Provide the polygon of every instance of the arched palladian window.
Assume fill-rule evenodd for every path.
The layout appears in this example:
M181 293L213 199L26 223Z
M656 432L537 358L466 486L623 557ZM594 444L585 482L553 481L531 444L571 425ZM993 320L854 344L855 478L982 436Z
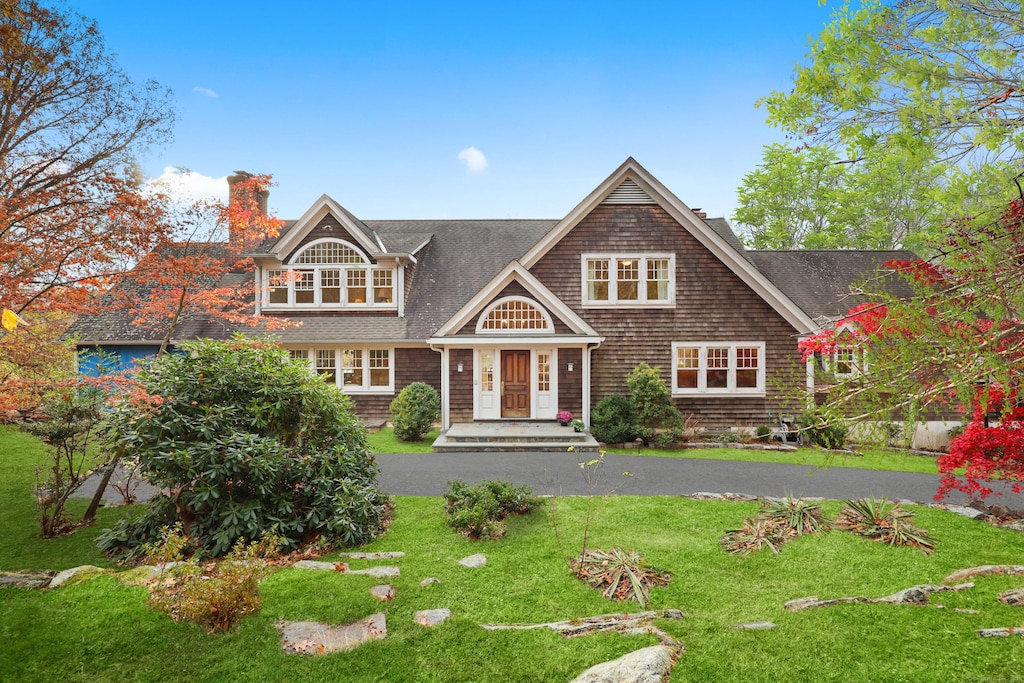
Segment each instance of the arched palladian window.
M312 242L294 256L291 261L292 264L360 264L367 263L367 259L360 252L347 242L331 239Z
M521 297L508 297L499 300L481 314L477 326L477 333L507 333L511 332L554 333L554 327L551 319L547 312L534 301Z

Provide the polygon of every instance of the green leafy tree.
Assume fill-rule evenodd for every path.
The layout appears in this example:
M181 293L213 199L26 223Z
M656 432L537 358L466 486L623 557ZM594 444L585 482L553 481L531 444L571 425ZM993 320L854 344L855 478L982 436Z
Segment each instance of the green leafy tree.
M236 337L229 342L201 341L182 343L182 353L162 355L139 371L137 378L146 395L128 397L117 405L110 418L110 434L119 447L138 457L143 477L161 490L141 515L127 519L101 537L101 548L120 557L138 557L146 544L159 541L161 528L179 524L192 545L203 552L220 557L240 541L253 542L270 530L281 536L285 550L318 539L326 545L356 545L368 542L383 530L389 499L375 486L377 467L348 396L312 375L306 366L289 360L286 352L273 344Z
M870 371L851 377L833 392L829 405L868 419L916 419L938 408L974 406L978 424L988 412L1002 413L1006 426L1000 436L1018 433L1022 422L1014 413L1024 369L1024 192L1019 179L1024 172L1024 6L1008 0L943 1L907 0L893 3L865 0L858 3L844 2L813 46L805 64L796 70L794 89L764 98L770 122L808 143L842 148L850 161L899 164L936 173L941 211L925 211L934 240L930 262L893 264L917 290L914 296L895 298L867 283L865 290L878 304L859 307L846 320L855 330L856 353L866 353ZM1024 480L1018 448L1005 448L986 423L977 430L978 444L959 455L984 477L1000 478L1018 484ZM803 342L805 351L828 352L837 342L830 331ZM980 491L976 481L970 481L970 491Z

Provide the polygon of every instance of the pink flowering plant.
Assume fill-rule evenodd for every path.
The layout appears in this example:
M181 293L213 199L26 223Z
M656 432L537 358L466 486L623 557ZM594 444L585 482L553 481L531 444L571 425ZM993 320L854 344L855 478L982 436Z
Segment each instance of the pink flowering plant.
M561 411L556 414L556 420L563 425L568 425L573 418L573 414L569 411Z

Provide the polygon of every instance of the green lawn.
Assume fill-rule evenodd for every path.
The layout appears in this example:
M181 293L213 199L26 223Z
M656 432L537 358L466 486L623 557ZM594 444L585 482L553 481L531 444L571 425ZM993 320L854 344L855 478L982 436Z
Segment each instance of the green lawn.
M43 593L0 587L0 681L568 681L591 665L655 643L653 636L597 635L568 640L548 631L483 631L478 623L545 621L638 609L628 604L610 602L569 575L561 556L578 548L586 500L574 497L557 501L557 518L565 546L560 552L547 506L527 518L511 518L505 540L473 543L448 530L439 498L398 498L394 522L388 532L365 550L405 550L395 600L382 605L367 593L377 581L369 577L287 569L278 571L263 583L264 607L229 635L209 636L191 624L178 624L147 606L145 590L104 578ZM681 608L688 617L658 624L685 642L686 650L675 669L672 681L941 681L1012 680L1024 673L1024 638L980 640L974 629L999 626L1024 626L1024 611L997 602L996 593L1024 583L1024 577L982 577L973 590L933 596L933 606L847 605L790 614L782 605L787 600L814 594L824 598L852 595L881 596L918 583L937 583L952 570L982 564L1023 563L1024 534L998 529L939 510L915 507L916 521L939 541L932 556L907 548L892 548L841 533L801 538L785 546L780 555L729 556L716 540L758 509L756 505L664 497L614 497L602 501L591 531L592 545L639 550L653 564L675 573L670 585L652 592L653 608ZM46 542L32 539L31 476L21 474L40 453L31 439L0 429L0 521L3 525L0 568L71 566L104 562L83 534ZM386 614L389 636L350 652L312 658L281 653L274 621L284 619L345 623L380 610ZM454 617L429 630L412 623L415 610L449 606ZM455 561L474 552L486 552L489 562L482 570L463 569ZM779 627L770 631L739 631L736 623L769 619ZM421 579L436 575L442 584L420 588ZM107 524L124 509L105 510ZM826 503L827 513L835 515L840 503ZM980 610L979 615L956 612L954 607Z

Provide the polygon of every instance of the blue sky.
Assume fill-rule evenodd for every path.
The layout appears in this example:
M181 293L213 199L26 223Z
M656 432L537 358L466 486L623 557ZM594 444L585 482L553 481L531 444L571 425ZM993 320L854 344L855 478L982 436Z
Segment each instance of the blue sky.
M187 168L214 187L236 169L274 174L270 208L281 218L298 218L323 192L362 218L561 218L628 156L632 155L690 206L729 217L742 176L758 164L762 145L783 139L753 102L773 90L790 88L793 70L832 12L815 0L628 2L263 2L68 0L74 9L96 20L110 50L134 80L155 80L173 89L177 113L174 142L141 159L145 173L158 177L168 165Z

